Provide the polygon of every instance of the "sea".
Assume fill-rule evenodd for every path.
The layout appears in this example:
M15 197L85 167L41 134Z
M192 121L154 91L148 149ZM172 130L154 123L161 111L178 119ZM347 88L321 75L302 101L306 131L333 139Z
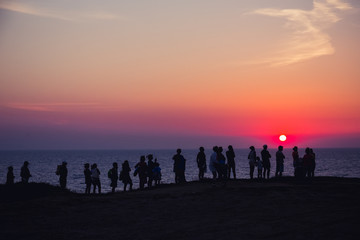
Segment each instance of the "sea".
M112 162L118 162L120 172L122 162L128 160L133 173L134 167L142 155L152 154L160 164L162 176L161 183L174 183L173 162L172 157L176 153L176 149L169 150L44 150L0 151L0 185L6 182L7 167L14 166L15 183L20 181L20 170L24 161L28 161L31 174L30 182L43 182L55 185L59 185L59 178L55 173L58 165L65 161L67 162L68 172L67 188L75 192L84 192L85 186L83 167L85 163L96 163L101 173L100 178L103 193L111 192L110 181L107 176L108 170L112 168ZM314 150L316 157L316 165L315 176L327 176L351 178L360 178L360 148L353 148L349 149L335 148L330 149L320 148ZM187 181L193 181L198 180L198 170L196 162L197 149L183 149L182 153L186 160L186 170L185 175ZM249 166L247 157L250 149L235 149L236 159L235 157L237 178L244 179L249 178ZM292 163L291 149L284 149L285 160L283 176L293 176L294 170ZM275 157L276 149L269 149L271 156L271 171L270 176L273 177L275 173ZM139 179L131 174L135 190L139 185ZM205 151L208 165L212 150L207 148ZM122 191L123 185L120 181L116 191ZM204 177L211 178L211 173L208 169ZM304 156L304 149L299 149L300 156ZM257 154L260 154L261 149L257 149ZM257 176L256 169L254 176Z

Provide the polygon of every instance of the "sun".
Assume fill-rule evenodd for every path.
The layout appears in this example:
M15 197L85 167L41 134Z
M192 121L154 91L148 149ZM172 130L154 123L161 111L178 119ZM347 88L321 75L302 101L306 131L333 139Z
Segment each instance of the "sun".
M287 138L286 135L280 135L279 138L279 140L283 142L286 141Z

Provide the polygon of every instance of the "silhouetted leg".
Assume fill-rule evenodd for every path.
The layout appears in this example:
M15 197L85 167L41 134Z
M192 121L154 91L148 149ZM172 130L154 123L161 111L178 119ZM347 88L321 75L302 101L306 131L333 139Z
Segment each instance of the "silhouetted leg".
M250 166L250 179L253 179L254 166Z
M179 183L178 178L178 172L176 170L175 175L175 182L176 184Z
M67 188L66 187L66 178L60 178L60 187L63 189Z
M217 172L216 171L212 171L213 179L214 181L217 177Z
M185 176L185 172L183 171L181 171L181 183L185 183L186 181Z
M85 194L90 194L91 184L86 183L88 184L86 184Z
M148 184L149 189L151 187L152 187L153 178L151 177L149 177Z
M314 173L315 167L312 167L311 170L311 177L314 177Z

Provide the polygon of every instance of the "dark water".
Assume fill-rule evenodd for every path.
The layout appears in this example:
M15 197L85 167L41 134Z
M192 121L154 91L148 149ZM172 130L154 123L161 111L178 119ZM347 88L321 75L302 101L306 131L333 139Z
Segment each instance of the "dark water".
M107 172L112 166L112 162L117 162L120 166L125 160L129 161L133 172L135 164L138 162L141 155L153 154L160 164L162 171L162 183L170 183L174 182L173 163L172 157L175 153L175 150L89 150L85 151L77 150L69 151L0 151L0 183L5 183L6 179L7 167L14 166L15 182L20 181L20 169L24 161L30 162L29 168L33 177L30 180L30 182L46 182L54 185L58 185L58 177L55 173L57 165L64 161L68 162L68 188L74 191L82 192L84 188L84 184L83 167L84 163L97 163L98 167L101 172L101 180L103 191L106 192L110 191L109 180L107 177ZM320 176L353 177L360 178L360 149L314 149L316 156L316 168L315 175ZM196 161L197 150L183 150L183 155L187 159L186 168L186 180L197 180L198 171ZM236 149L236 166L237 176L241 178L249 178L249 170L247 157L248 153L248 149ZM291 149L285 149L284 153L286 157L285 164L284 175L289 176L293 175ZM271 176L274 176L275 166L275 149L269 149L273 157L271 161L272 166L271 171ZM138 189L138 178L133 176L134 187ZM207 149L206 154L208 163L212 151ZM304 149L299 149L300 156L304 155ZM209 170L204 177L211 177ZM122 187L122 183L119 184L119 191ZM260 148L256 152L260 154Z

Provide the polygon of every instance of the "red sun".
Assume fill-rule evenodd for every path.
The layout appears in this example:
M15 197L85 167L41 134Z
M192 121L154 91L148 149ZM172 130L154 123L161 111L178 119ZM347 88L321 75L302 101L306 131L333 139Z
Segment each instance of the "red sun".
M287 138L286 135L280 135L279 138L279 140L283 142L286 141Z

